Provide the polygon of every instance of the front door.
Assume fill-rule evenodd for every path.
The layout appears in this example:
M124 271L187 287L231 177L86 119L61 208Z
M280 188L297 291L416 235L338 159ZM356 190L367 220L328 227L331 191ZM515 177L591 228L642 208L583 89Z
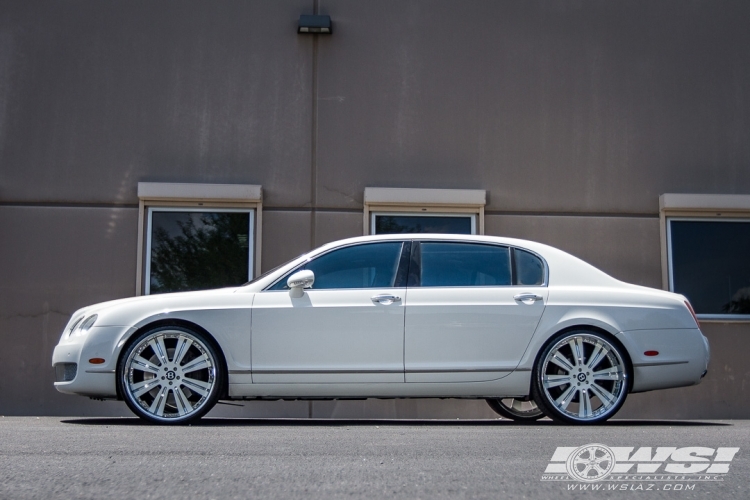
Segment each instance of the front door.
M408 261L408 243L399 241L352 245L331 251L315 258L296 270L307 269L313 271L315 279L314 285L298 298L292 297L285 285L286 278L255 297L252 315L252 366L254 383L339 383L404 382L403 365L405 274L398 269Z

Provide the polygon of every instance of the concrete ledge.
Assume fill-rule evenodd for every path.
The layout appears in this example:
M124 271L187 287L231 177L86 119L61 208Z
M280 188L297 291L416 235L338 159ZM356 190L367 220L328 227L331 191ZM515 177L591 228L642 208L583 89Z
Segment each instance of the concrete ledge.
M168 200L172 201L183 200L257 202L262 201L262 189L260 185L229 184L172 183L162 183L138 182L138 196L140 200Z
M371 205L416 205L461 206L484 206L486 202L486 190L452 189L434 189L388 188L366 187L364 195L364 203Z
M665 212L694 212L707 211L709 212L750 211L750 194L680 194L666 193L661 195L659 199L660 211Z

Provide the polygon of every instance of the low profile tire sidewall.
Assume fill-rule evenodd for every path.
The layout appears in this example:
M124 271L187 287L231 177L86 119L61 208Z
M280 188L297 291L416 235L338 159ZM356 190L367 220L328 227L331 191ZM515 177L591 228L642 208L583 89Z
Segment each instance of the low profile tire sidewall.
M614 416L621 408L627 398L632 382L632 369L627 351L615 340L611 337L598 332L586 330L570 331L554 336L540 353L535 363L532 375L532 396L541 410L551 419L558 422L568 424L587 425L601 423ZM622 361L622 369L625 375L623 394L614 406L601 415L593 418L584 420L570 417L557 409L553 403L549 401L546 391L543 386L543 373L545 360L550 352L563 339L577 335L583 335L597 338L607 343L617 354Z
M201 418L213 408L217 403L223 387L225 374L223 365L219 356L214 342L205 335L188 328L180 326L162 326L144 332L133 339L122 352L118 361L116 377L119 393L131 411L138 417L151 423L169 425L177 425L191 423ZM216 368L214 382L209 395L199 409L183 417L161 418L148 413L135 401L131 397L125 386L128 382L128 370L126 365L130 355L144 339L158 332L174 332L185 333L194 337L200 341L212 358L212 362Z

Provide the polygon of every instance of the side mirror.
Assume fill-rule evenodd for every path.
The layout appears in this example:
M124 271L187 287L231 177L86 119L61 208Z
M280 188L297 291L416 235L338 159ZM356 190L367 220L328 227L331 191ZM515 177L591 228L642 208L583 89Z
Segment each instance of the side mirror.
M294 298L301 298L304 294L304 289L311 288L315 280L314 272L310 270L301 270L291 275L287 280L287 284L290 289L290 296Z

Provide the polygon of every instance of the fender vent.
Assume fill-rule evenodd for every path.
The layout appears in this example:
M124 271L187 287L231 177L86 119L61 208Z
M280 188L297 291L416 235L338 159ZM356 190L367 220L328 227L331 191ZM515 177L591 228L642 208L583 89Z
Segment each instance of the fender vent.
M76 376L77 372L77 363L58 363L54 365L55 371L56 382L68 382L74 380Z

